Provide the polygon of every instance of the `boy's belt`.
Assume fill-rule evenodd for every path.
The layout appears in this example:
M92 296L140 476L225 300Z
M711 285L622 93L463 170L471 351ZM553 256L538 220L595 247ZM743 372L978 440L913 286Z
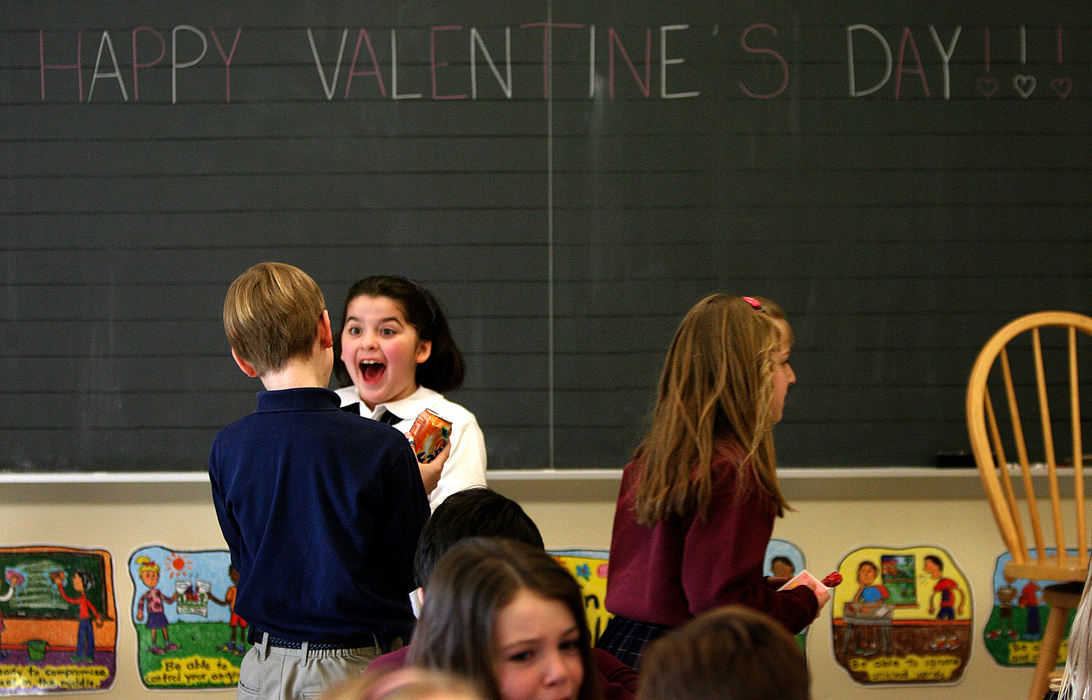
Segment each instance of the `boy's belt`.
M390 647L390 643L384 644L379 635L371 634L356 640L330 643L306 642L308 650L319 651L326 651L375 647L385 651ZM252 644L260 644L264 636L269 647L292 649L302 649L304 642L277 637L251 625L248 632L247 641Z

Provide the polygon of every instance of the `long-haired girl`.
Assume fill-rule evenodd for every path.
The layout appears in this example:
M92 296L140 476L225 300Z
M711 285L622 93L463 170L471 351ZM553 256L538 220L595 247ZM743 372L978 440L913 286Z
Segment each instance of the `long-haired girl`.
M774 521L789 507L777 483L772 428L781 418L788 388L796 379L788 360L794 337L781 309L770 300L717 294L699 301L685 316L675 334L663 367L651 427L624 471L615 516L610 554L606 608L615 615L597 644L630 666L638 667L644 644L706 610L735 602L767 613L795 633L814 619L823 601L807 586L780 592L763 577L762 568Z

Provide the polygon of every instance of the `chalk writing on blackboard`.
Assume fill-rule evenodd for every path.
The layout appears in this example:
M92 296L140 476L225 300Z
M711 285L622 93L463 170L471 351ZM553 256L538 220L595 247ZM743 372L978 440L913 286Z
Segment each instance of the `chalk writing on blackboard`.
M797 43L806 41L773 24L758 22L732 29L681 22L636 28L539 21L499 27L452 24L412 27L284 28L276 36L284 58L273 65L296 67L302 47L313 63L310 94L325 101L364 99L456 101L482 99L548 98L560 91L593 99L618 100L623 82L629 97L666 100L698 98L709 93L722 97L726 89L752 100L784 97L791 80L803 69L787 60ZM186 88L196 81L213 81L223 102L231 103L233 71L253 60L248 53L267 49L265 39L247 42L257 30L179 25L169 28L141 27L96 31L37 30L38 91L42 101L141 102L141 84L166 81L172 105L187 100ZM953 99L953 65L982 62L985 73L960 82L978 97L993 98L1003 86L992 69L999 44L1017 67L1027 67L1031 53L1040 67L1053 61L1060 72L1048 77L1052 97L1067 99L1075 86L1064 65L1066 28L1061 25L1029 29L1025 24L1005 28L893 24L882 27L852 22L844 27L845 96L857 98L886 93L895 100L917 97ZM713 85L685 69L688 63L707 62L711 41L727 42L723 60L737 72L737 80ZM1012 93L1026 100L1037 92L1040 77L1022 69L1010 79ZM565 84L558 78L559 46L565 48L565 61L586 63L586 70L568 71ZM532 57L538 68L513 74L514 55ZM264 82L287 88L291 80Z

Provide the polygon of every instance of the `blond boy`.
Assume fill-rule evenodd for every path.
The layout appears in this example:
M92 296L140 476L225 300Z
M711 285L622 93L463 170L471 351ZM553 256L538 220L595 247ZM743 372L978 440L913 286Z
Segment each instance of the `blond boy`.
M270 262L255 265L232 282L224 302L224 324L235 362L246 375L260 378L265 390L258 393L256 411L222 429L211 446L209 468L215 509L239 579L235 612L249 623L251 644L240 669L239 697L288 698L308 696L362 671L375 656L408 637L414 620L406 594L414 589L413 556L418 535L430 511L415 459L404 436L389 426L341 411L339 397L327 388L333 361L333 337L323 295L310 276L290 265Z

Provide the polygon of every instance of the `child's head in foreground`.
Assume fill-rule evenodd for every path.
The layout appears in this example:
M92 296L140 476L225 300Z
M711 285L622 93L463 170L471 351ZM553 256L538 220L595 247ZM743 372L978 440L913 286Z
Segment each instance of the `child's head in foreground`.
M600 697L591 654L590 636L580 589L572 575L544 550L511 540L496 538L471 538L454 544L441 558L429 578L423 609L413 639L409 660L413 665L439 669L473 679L488 700L529 700L546 696L563 700L592 700Z
M376 673L368 673L339 685L325 694L321 700L486 700L467 680L438 671L408 666L399 669Z
M293 359L310 356L315 345L320 324L325 316L325 301L321 291L313 279L301 270L291 265L275 262L263 262L251 267L232 282L225 297L223 313L225 330L234 356L251 366L257 376L279 372Z
M425 587L437 562L457 542L473 537L501 537L519 541L544 551L545 546L540 532L535 524L517 502L485 487L474 487L452 494L439 505L422 528L415 556L415 573L419 587Z
M810 679L803 654L792 635L769 616L749 608L730 606L706 612L653 642L644 654L638 700L705 700L712 698L727 700L808 700Z

